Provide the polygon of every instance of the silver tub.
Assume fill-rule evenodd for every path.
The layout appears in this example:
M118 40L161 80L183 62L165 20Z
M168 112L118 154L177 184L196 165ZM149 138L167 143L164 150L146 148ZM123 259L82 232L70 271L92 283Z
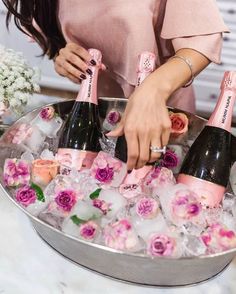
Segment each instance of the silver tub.
M227 267L236 254L236 249L228 251L223 253L199 257L183 258L179 259L167 258L151 258L141 254L124 253L107 247L91 243L77 239L62 232L43 222L39 219L31 215L16 203L10 190L5 189L5 193L29 218L37 232L42 238L47 243L58 252L72 261L86 268L109 277L132 283L149 286L179 286L199 283L215 276ZM187 113L190 122L189 133L178 140L177 144L184 144L189 140L194 140L205 124L205 120L199 117ZM126 99L100 98L100 110L101 121L105 118L107 112L111 109L119 109L122 113L126 103ZM0 141L0 176L2 180L2 170L5 158L10 157L19 157L24 150L19 149L13 144L6 144ZM69 101L59 103L54 105L60 116L64 118L71 109L73 102ZM29 122L38 114L39 110L34 110L20 119L20 121ZM57 142L55 140L48 143L55 148Z

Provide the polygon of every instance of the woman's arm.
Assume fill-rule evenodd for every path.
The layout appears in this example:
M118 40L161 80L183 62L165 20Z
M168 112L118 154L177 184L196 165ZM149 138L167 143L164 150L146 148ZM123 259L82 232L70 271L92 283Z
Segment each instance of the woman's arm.
M130 97L122 120L117 129L107 134L110 136L118 136L125 134L128 150L128 154L127 169L130 170L143 167L148 161L152 162L159 158L161 154L159 153L150 152L150 146L161 148L167 144L169 139L171 124L168 113L166 103L171 94L191 80L192 76L190 68L186 62L180 58L172 58L161 66L146 79L134 92ZM187 59L191 62L193 75L195 76L211 62L203 55L192 49L181 49L175 54Z
M154 87L154 83L158 88L158 83L161 83L163 90L165 90L167 100L171 94L181 87L185 85L190 81L192 77L191 71L189 67L185 61L180 58L172 58L157 69L152 75L152 82ZM186 48L187 49L181 49L176 52L175 56L179 56L184 58L190 61L192 65L192 72L194 76L198 75L210 62L209 59L202 54L195 50Z

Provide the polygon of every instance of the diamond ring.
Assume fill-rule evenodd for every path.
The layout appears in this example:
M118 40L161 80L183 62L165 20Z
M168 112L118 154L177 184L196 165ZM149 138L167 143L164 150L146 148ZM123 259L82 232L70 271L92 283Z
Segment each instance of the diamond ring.
M165 154L166 150L166 146L165 146L162 148L157 147L153 146L150 146L150 150L155 153L161 153Z

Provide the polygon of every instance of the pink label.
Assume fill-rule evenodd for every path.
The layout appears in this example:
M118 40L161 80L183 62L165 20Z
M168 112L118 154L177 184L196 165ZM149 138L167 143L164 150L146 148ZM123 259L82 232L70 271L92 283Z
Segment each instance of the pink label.
M139 60L137 72L138 72L136 84L136 88L137 87L145 80L148 75L154 71L155 67L155 58L156 60L155 54L154 54L150 52L143 52L143 53L139 55Z
M149 171L150 172L152 168L152 166L143 166L145 167L135 170L134 168L131 173L126 176L124 181L123 184L138 184L141 180L145 178Z
M235 94L232 90L228 90L226 89L221 95L213 112L208 122L207 123L208 126L211 126L218 127L230 132L231 130L231 125L233 110L235 99Z
M96 61L96 66L89 66L88 68L91 70L92 74L86 74L86 79L82 81L79 93L76 99L76 101L87 102L92 103L97 105L98 104L97 91L97 86L98 74L99 70L101 67L101 63L102 55L100 51L95 49L89 49L88 51L92 57L92 59Z
M198 195L199 199L199 200L204 206L208 206L212 208L214 207L218 207L220 204L223 198L225 191L225 187L206 181L192 176L183 174L179 174L178 179L177 177L177 182L180 183L187 185L190 189Z
M60 164L67 166L71 168L75 168L78 170L88 169L91 167L94 160L97 155L97 153L95 152L85 151L73 149L65 148L60 148L59 150L58 148L57 159Z

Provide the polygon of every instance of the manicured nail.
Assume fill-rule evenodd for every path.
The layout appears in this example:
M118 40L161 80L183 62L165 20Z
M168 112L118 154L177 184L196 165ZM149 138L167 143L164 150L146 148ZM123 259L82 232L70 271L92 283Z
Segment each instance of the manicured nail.
M127 172L129 175L132 171L133 170L128 170Z
M86 75L82 74L80 76L81 79L86 79Z
M86 72L90 75L92 75L92 73L91 69L87 69Z
M96 64L96 62L93 58L91 61L90 59L90 64L95 66Z

